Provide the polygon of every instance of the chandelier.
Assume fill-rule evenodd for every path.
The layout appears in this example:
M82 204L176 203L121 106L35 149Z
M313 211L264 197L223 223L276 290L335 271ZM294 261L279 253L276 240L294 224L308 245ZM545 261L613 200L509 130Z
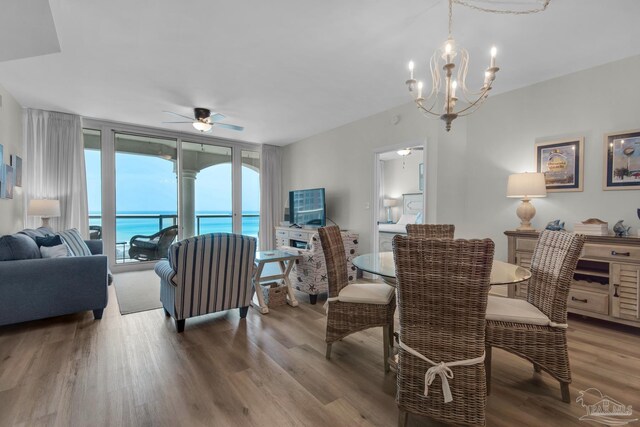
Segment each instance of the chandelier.
M481 7L473 3L481 3L483 0L448 0L448 38L441 47L435 51L429 62L432 84L428 94L424 90L423 82L414 79L414 61L409 62L410 78L405 82L417 106L425 115L442 119L446 124L446 131L450 131L453 120L459 117L469 115L478 109L487 98L494 82L496 74L499 70L496 64L497 47L493 46L490 51L490 60L489 67L484 70L484 83L478 91L469 90L466 83L469 59L468 51L460 46L457 46L452 36L452 11L454 2L484 12L507 14L526 14L539 12L546 9L551 0L536 0L541 4L540 8L525 10L500 10ZM440 107L437 102L441 92L444 96L444 104ZM465 103L456 110L456 105L459 100L460 95Z

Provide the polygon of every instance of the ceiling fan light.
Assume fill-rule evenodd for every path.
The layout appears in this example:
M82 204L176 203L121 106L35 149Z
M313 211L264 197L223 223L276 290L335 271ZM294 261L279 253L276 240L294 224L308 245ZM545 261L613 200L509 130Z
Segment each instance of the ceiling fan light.
M408 155L411 154L411 149L407 149L409 148L405 149L402 149L397 151L397 153L399 156L403 156L403 157Z
M212 124L207 123L199 121L196 121L192 124L195 129L201 132L205 132L208 131L212 128Z

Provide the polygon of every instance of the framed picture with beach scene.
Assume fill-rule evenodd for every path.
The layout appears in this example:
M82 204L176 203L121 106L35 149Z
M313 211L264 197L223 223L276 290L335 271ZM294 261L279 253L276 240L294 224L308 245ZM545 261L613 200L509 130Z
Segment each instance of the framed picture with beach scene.
M535 160L537 172L544 173L545 177L547 192L570 192L583 191L584 147L584 137L578 137L563 140L539 142L535 144Z
M604 190L640 190L640 130L618 132L605 135L604 140L604 169L603 186Z

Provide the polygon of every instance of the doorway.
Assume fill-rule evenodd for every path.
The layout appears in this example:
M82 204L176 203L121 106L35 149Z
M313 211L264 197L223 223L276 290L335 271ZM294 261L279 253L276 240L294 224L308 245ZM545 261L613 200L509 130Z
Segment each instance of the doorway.
M421 143L411 143L378 149L375 153L375 167L373 217L372 242L374 251L392 251L392 238L398 234L406 234L406 224L427 223L426 172L427 159L426 150L426 142Z

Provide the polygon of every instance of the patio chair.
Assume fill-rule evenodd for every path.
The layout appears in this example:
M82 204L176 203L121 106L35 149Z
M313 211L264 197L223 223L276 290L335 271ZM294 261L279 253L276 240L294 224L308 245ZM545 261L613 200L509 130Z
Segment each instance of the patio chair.
M178 226L174 225L163 229L152 235L135 235L130 239L128 252L130 259L135 259L141 261L145 261L162 259L167 257L168 248L175 239L178 232Z
M102 227L98 225L90 225L89 228L89 236L90 240L102 240Z

